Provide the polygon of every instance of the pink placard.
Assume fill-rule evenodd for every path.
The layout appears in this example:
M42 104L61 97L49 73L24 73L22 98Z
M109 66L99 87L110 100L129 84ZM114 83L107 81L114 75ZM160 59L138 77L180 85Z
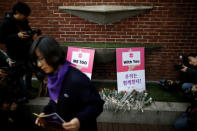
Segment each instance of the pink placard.
M117 72L123 72L131 70L135 71L136 70L144 70L144 47L139 47L137 48L117 48L116 51L117 67Z
M78 48L74 47L68 47L67 54L67 60L72 63L74 67L78 68L80 70L84 73L91 79L92 72L93 66L94 57L95 51L94 49Z
M145 91L145 74L144 65L145 67L144 60L144 47L140 47L136 48L117 48L116 51L117 70L117 78L118 92L123 91L127 91L129 92L135 90L141 92L141 91Z

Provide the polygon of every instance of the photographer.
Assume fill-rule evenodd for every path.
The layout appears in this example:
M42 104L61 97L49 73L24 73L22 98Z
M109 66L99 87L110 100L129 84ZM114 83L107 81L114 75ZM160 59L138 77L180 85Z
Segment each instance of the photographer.
M182 85L182 88L185 93L189 96L191 100L190 102L191 104L183 114L176 119L174 125L177 131L186 131L184 130L196 131L197 129L197 78L197 54L195 54L191 53L185 57L185 64L182 64L180 68L180 71L185 74L183 74L186 79L184 81Z
M0 50L0 117L1 115L0 122L4 129L10 130L16 122L17 121L15 117L16 116L16 112L18 112L18 104L20 104L18 100L20 99L20 91L19 93L15 90L19 90L18 86L21 86L17 83L19 83L18 79L12 79L12 77L10 77L10 75L9 71L6 70L11 68L14 67L14 61L12 61L4 51Z
M186 79L182 86L183 91L191 97L194 98L192 97L196 97L197 89L197 78L196 80L197 76L197 54L194 54L192 53L188 55L187 54L186 59L188 63L188 65L183 65L181 69L179 70L185 74L185 77L187 77L187 81Z
M6 13L5 16L0 25L0 42L4 44L6 48L8 56L14 60L20 61L24 61L28 59L28 55L29 49L31 45L32 41L29 35L25 33L26 31L31 30L32 30L29 25L28 22L27 18L30 14L31 10L30 10L29 6L24 3L20 2L17 2L13 7L12 13Z
M12 67L14 62L10 59L4 51L0 50L0 94L1 92L0 99L0 107L2 107L3 102L5 98L5 96L9 95L5 93L7 91L4 91L8 88L6 87L7 85L7 84L5 80L8 76L7 72L2 68L7 67Z
M12 103L20 103L25 102L23 98L23 95L25 94L22 94L24 89L23 86L24 86L23 83L20 78L23 74L23 71L20 71L17 66L16 66L14 61L9 58L9 57L4 51L0 50L0 108L3 103L2 102L8 101Z
M28 19L27 19L31 12L31 10L29 6L25 3L22 2L18 2L13 6L12 13L6 13L0 25L0 43L2 43L5 45L7 53L10 58L15 61L18 66L25 70L24 73L25 71L24 78L22 75L21 79L23 79L24 84L27 91L27 93L26 94L30 92L32 88L31 82L32 74L32 70L29 64L29 50L33 41L34 38L33 38L36 33L29 25ZM38 33L41 34L41 32L39 29Z

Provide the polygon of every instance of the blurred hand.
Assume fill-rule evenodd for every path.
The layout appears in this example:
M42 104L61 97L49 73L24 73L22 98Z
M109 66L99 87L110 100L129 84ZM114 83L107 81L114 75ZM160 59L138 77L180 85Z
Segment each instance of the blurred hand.
M9 59L8 63L11 68L14 64L16 62L14 61L10 59Z
M3 71L5 70L0 69L0 77L4 77L8 75Z
M184 67L180 70L183 72L187 72L186 71L188 67L187 66L183 66Z
M31 37L24 32L19 32L18 35L18 37L22 39L27 39L25 38Z
M191 92L192 91L193 92L197 92L197 85L196 85L192 86Z
M78 131L80 127L80 123L78 119L79 118L73 118L70 122L66 122L62 124L62 127L67 131Z
M46 127L46 123L42 118L41 120L41 116L44 116L46 114L44 113L40 113L35 122L35 124L44 128Z

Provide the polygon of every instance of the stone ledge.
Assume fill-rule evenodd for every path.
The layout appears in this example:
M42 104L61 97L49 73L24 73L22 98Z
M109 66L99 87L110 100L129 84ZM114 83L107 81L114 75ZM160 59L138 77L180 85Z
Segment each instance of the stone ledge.
M138 124L165 125L173 125L174 121L180 114L184 112L189 104L190 103L186 103L168 102L153 102L151 105L144 108L144 112L141 112L137 110L133 109L132 111L128 112L123 112L103 111L103 112L98 118L98 122L102 122L119 123L125 123ZM26 105L31 112L37 112L37 113L41 112L43 108L48 102L49 98L47 97L37 97L37 98L30 100Z
M59 9L63 11L71 14L85 19L90 21L95 22L99 24L102 24L106 25L107 24L111 24L120 20L123 19L138 15L145 12L145 11L153 9L153 7L151 6L126 6L108 5L97 5L95 6L59 6Z
M128 112L119 112L105 111L99 116L98 121L99 122L103 122L122 123L128 123L139 124L164 125L173 125L174 121L179 115L185 111L188 105L188 103L184 103L168 102L153 102L151 105L144 108L144 112L139 111L134 109L132 111Z
M62 10L76 10L81 11L96 12L105 12L103 13L110 12L126 11L133 10L148 10L154 8L151 6L128 6L112 5L97 5L95 6L59 6L59 9Z

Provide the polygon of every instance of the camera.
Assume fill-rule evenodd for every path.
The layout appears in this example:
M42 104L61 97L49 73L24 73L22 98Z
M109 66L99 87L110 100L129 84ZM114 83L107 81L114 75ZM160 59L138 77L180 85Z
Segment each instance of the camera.
M180 70L184 68L184 64L182 63L183 64L175 65L174 69L175 67L175 70Z
M37 29L33 30L29 30L24 33L28 35L32 38L34 34L37 34L38 36L42 34L41 30L40 29Z
M187 57L186 57L182 55L179 56L179 57L182 61L183 62L178 65L175 65L174 68L176 70L180 70L184 68L184 66L190 67L190 65L188 61Z
M159 82L160 87L164 89L169 89L167 90L171 89L175 89L179 87L180 83L180 81L176 80L175 81L171 80L161 79Z

